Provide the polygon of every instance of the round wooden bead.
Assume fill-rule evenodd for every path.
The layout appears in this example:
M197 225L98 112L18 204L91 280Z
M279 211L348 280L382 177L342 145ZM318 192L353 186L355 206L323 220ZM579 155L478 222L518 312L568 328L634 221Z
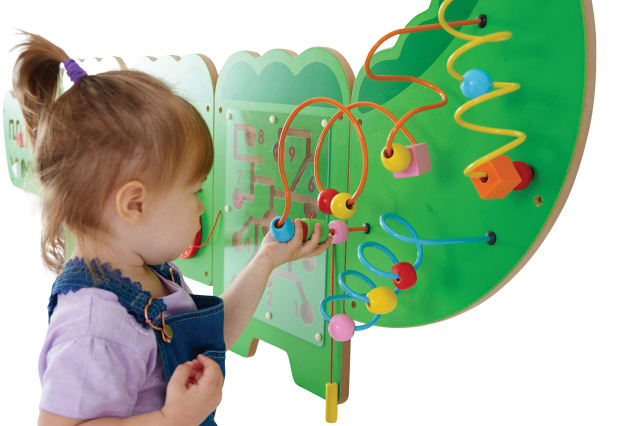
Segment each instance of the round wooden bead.
M355 324L353 320L349 316L345 314L339 314L332 317L330 321L328 329L330 334L332 338L338 341L343 342L350 340L354 334Z
M392 172L401 172L407 169L411 162L411 154L407 148L403 145L398 143L392 143L392 150L393 152L390 157L386 157L386 146L382 149L381 154L381 160L384 167L388 170Z
M349 231L348 226L345 222L338 220L334 220L329 223L329 229L333 231L333 235L332 244L340 244L346 241L348 237Z
M531 167L525 163L520 161L514 161L513 164L515 167L522 180L513 190L517 191L524 189L529 185L532 180L533 176L533 171Z
M392 266L391 273L398 274L398 278L393 280L394 285L401 290L405 290L410 288L414 286L417 281L417 275L414 267L411 263L405 262L401 262Z
M276 228L276 224L281 218L281 216L277 216L277 217L273 219L270 225L270 231L273 236L277 241L282 242L287 242L291 240L295 232L295 228L293 223L290 218L287 218L281 228Z
M354 203L351 207L347 207L347 202L351 197L351 195L347 193L340 193L333 197L331 204L331 211L333 215L339 219L345 220L351 218L355 214L357 207L357 203Z
M394 310L397 304L397 296L393 289L385 287L378 287L368 292L366 296L370 301L365 305L369 311L374 314L385 314Z
M490 75L485 71L481 69L469 69L463 76L463 80L461 84L461 90L464 96L470 99L473 99L489 92L492 87L492 80Z
M317 199L318 207L323 213L330 215L331 213L331 207L330 207L332 199L339 193L336 189L326 188L321 191L318 195Z

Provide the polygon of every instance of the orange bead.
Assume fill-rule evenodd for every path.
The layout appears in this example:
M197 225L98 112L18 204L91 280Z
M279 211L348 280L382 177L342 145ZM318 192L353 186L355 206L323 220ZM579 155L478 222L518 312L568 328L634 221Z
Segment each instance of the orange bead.
M498 199L506 197L521 181L521 178L513 163L508 156L499 156L488 162L481 165L474 170L474 172L486 172L488 176L485 178L471 178L472 181L479 195L483 199Z

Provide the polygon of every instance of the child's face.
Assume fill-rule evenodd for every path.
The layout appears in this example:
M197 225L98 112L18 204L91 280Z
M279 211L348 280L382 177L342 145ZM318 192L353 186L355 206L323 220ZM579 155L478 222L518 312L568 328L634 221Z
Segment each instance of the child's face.
M199 219L204 211L204 206L197 194L205 181L194 184L187 183L185 179L180 179L169 191L158 198L150 208L148 219L144 225L149 237L145 248L139 247L145 254L145 260L147 264L155 264L178 258L182 252L192 244L195 236L200 229Z

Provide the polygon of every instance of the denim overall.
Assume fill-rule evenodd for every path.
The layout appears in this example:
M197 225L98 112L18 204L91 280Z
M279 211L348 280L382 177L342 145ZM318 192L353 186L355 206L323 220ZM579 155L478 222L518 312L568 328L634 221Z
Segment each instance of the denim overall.
M223 300L216 296L210 296L190 294L196 306L197 310L164 317L164 323L170 326L174 333L169 344L162 339L162 332L154 329L159 354L162 364L164 375L167 382L179 364L192 360L199 354L207 356L218 363L225 377L225 348L223 328ZM57 294L66 293L88 287L100 288L114 292L118 297L119 301L136 320L145 328L149 327L145 319L145 306L150 319L156 318L167 307L161 299L152 299L149 291L143 291L139 282L132 283L128 277L122 277L120 269L112 270L109 263L98 265L96 259L90 260L94 270L106 272L99 283L95 284L84 261L77 257L66 262L62 272L56 279L53 285L48 307L49 319L57 303ZM172 280L172 275L168 263L157 265L148 265L168 280ZM215 409L199 426L216 426L214 419ZM163 324L159 318L153 325L161 328Z

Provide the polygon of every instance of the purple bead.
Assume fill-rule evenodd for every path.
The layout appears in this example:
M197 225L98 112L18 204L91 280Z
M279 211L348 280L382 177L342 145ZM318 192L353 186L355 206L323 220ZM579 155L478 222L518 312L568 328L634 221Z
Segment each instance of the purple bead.
M332 338L338 341L343 342L350 340L354 334L355 324L353 320L349 316L345 314L337 314L331 318L329 325L329 332Z

